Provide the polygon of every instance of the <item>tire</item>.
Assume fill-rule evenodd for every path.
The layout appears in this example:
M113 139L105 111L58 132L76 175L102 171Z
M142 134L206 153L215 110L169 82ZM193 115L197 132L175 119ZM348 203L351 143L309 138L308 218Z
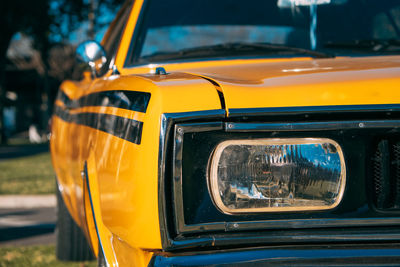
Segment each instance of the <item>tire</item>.
M56 240L56 256L59 260L64 261L89 261L95 259L95 258L83 232L80 228L75 222L71 216L64 202L60 192L57 187L56 191L57 197L57 213Z
M99 251L97 261L97 267L107 267L107 264L102 250L100 244L99 246Z

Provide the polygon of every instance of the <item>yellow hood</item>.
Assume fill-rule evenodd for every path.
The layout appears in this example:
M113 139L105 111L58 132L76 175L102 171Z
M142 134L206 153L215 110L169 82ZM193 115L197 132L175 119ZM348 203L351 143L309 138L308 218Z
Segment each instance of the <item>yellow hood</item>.
M350 58L346 57L332 59L268 62L255 62L216 66L185 69L186 72L205 77L217 83L223 93L227 110L241 108L286 107L297 106L357 105L376 104L393 104L400 103L400 56L382 56L378 57Z

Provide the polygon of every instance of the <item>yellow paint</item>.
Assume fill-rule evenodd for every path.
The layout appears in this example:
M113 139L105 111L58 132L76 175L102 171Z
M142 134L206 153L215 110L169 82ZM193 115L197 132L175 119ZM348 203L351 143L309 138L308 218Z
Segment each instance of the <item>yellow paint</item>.
M94 226L96 220L105 254L112 266L147 265L152 255L151 251L162 249L159 223L158 190L158 167L160 123L161 114L222 109L217 89L223 92L227 110L235 108L376 104L400 103L400 91L397 87L400 83L400 56L323 59L300 58L216 60L167 64L162 65L171 74L164 76L160 76L152 74L158 65L151 65L132 67L123 67L143 0L135 1L116 57L115 64L120 72L121 76L110 76L110 73L99 79L85 79L80 82L65 81L60 88L72 99L77 99L90 93L113 90L129 90L147 92L152 95L146 113L138 112L111 107L86 107L68 110L72 114L89 113L105 113L132 119L143 122L143 132L140 146L104 132L89 127L66 122L54 115L52 121L51 151L53 163L66 205L73 217L82 228L88 225L88 233L96 254L98 241ZM89 178L95 217L93 218L91 208L88 204L88 195L80 174L85 162L88 162ZM217 87L202 77L214 80L218 85ZM56 101L56 106L65 107L61 101Z
M157 67L163 67L167 66L167 72L174 71L180 71L185 70L185 71L189 70L193 68L206 68L223 66L224 67L231 65L237 66L241 66L245 69L247 65L269 62L267 63L282 62L310 61L312 58L303 58L296 57L292 58L271 58L249 59L237 59L225 60L211 59L208 61L185 61L178 63L152 64L133 66L127 66L121 69L121 74L124 75L135 74L150 73L154 73Z
M379 104L385 104L400 103L400 92L397 88L400 81L400 56L387 56L385 57L342 58L305 61L287 62L269 62L249 64L245 68L241 65L231 65L223 67L215 67L191 69L187 71L213 79L220 85L224 94L227 108L251 108L274 107L301 106L346 105Z
M94 255L98 255L99 250L99 238L98 240L96 225L94 219L92 206L88 188L87 183L83 183L84 193L84 204L86 223L86 227L82 227L85 231L86 236L90 242L89 242L94 253Z
M103 216L100 205L99 187L98 182L99 184L96 168L96 162L95 155L91 154L87 160L87 166L88 176L92 202L91 203L93 207L89 210L93 212L85 215L90 218L93 213L95 217L92 217L92 223L94 223L94 219L96 221L97 233L99 239L94 238L97 242L100 238L100 242L101 243L97 244L93 242L93 234L91 234L92 242L92 246L100 245L102 248L105 256L110 266L118 266L118 262L115 255L112 245L112 235L110 231L106 228L103 222ZM94 225L90 225L89 228L93 229ZM89 219L87 223L90 223Z
M80 213L73 217L83 226L87 222L92 243L96 243L97 239L93 234L93 220L84 218L85 212L77 212L83 200L82 193L80 198L74 196L79 192L77 185L84 162L88 161L89 177L92 197L99 200L95 206L96 220L103 232L104 250L108 258L114 259L116 254L111 235L126 244L124 251L132 248L131 254L143 260L150 260L147 249L161 249L161 242L158 213L158 163L160 122L161 114L168 113L221 109L217 92L214 86L204 79L195 76L194 75L169 75L166 79L143 76L128 76L117 79L106 78L95 81L91 87L81 94L75 94L80 96L103 90L128 90L143 91L151 93L151 98L146 113L137 112L110 107L87 107L68 110L72 114L94 112L111 114L138 120L144 122L141 144L137 145L116 137L107 133L84 126L65 122L54 116L52 141L53 161L59 181L69 189L68 198L76 204L68 206L72 214ZM66 146L66 140L75 147L73 153L70 145ZM85 206L86 216L90 217L88 206Z
M151 99L147 111L143 116L144 126L142 136L142 141L140 145L133 144L98 130L96 142L94 146L99 176L99 188L101 192L101 202L104 213L109 215L103 218L105 224L113 233L133 247L150 248L161 248L158 213L158 147L160 127L160 114L171 112L181 112L220 108L218 97L214 87L203 79L194 78L190 81L191 87L189 91L187 85L180 79L175 79L172 75L169 79L160 81L158 88L147 79L132 77L122 77L118 84L125 83L132 89L145 88L151 93ZM103 84L98 83L95 87L100 86L115 88L113 84L107 85L105 80ZM182 105L173 104L178 100Z
M121 266L127 267L134 266L147 266L150 261L153 254L153 252L146 251L141 249L132 247L130 246L125 242L116 236L113 236L113 246L118 253L116 253L117 259L120 267Z
M130 16L123 35L121 41L115 61L116 68L117 67L119 71L123 68L125 60L126 55L127 55L132 36L133 36L133 32L135 28L139 15L141 9L144 1L142 0L135 0L134 3Z

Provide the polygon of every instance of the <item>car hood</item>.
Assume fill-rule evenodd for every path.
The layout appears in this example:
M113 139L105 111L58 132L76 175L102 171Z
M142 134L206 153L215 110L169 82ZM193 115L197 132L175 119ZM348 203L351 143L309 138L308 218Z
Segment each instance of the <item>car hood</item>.
M321 106L334 105L356 105L391 104L400 103L400 56L383 56L379 57L350 58L346 57L331 59L326 59L272 62L255 62L235 64L220 66L196 68L185 70L189 73L200 76L213 82L223 94L227 111L231 109L277 107Z

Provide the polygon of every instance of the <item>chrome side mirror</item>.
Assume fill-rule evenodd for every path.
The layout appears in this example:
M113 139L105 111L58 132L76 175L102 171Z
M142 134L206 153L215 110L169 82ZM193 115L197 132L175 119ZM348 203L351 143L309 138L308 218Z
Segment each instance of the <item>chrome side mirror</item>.
M78 61L86 64L90 69L92 73L93 77L97 77L101 75L102 70L107 61L105 49L96 41L85 41L78 46L76 50L76 56Z

